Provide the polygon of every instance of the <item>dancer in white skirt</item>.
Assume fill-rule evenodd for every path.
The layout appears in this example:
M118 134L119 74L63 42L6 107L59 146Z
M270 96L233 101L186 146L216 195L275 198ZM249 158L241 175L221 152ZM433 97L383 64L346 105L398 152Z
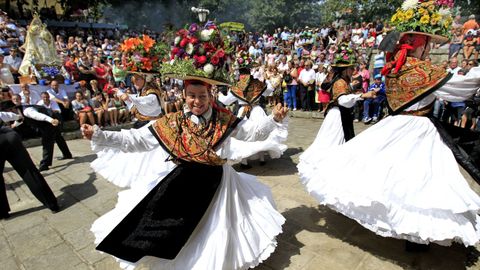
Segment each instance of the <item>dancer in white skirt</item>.
M264 82L254 78L250 73L251 68L253 67L254 61L244 53L240 52L235 63L239 74L235 84L230 89L226 96L219 92L218 101L227 106L231 105L235 102L238 102L239 108L236 116L245 120L243 121L251 121L256 122L263 121L264 117L268 117L263 108L259 104L261 96L263 95L266 89L266 85ZM269 136L267 140L282 143L286 141L288 136L287 123L287 119L285 119L282 126L274 130ZM247 169L252 167L248 164L248 160L254 160L259 159L261 166L265 164L265 152L259 152L252 156L241 159L241 168ZM270 151L269 154L271 158L279 158L278 151ZM247 141L258 141L259 138L252 137ZM283 153L286 149L282 149Z
M448 101L460 101L471 97L480 86L480 69L474 68L465 76L448 74L444 69L423 60L428 54L431 42L444 42L446 38L423 32L393 33L385 39L383 48L389 51L389 60L383 72L387 79L387 97L391 115L344 144L330 146L327 151L319 151L309 157L309 164L305 166L298 166L301 180L310 194L320 203L356 221L363 226L381 236L403 239L420 244L426 244L433 242L444 245L449 245L454 241L469 246L474 245L480 241L480 198L470 187L460 172L457 162L461 164L476 181L480 183L479 163L461 151L443 125L427 117L436 96ZM417 2L416 11L421 4Z
M322 84L322 89L327 89L331 93L332 99L327 109L325 118L314 141L300 157L299 168L305 168L309 171L315 165L315 157L320 152L324 151L332 146L343 144L354 137L352 109L356 102L365 98L370 98L375 94L370 92L359 94L353 93L350 85L354 67L356 64L356 59L354 54L347 44L341 44L335 56L332 66L334 72L332 80Z
M280 105L273 110L273 114L256 123L241 120L227 111L216 107L209 91L212 84L219 84L225 79L221 77L203 77L198 74L188 75L168 74L173 78L183 79L186 91L187 110L165 115L150 125L141 128L116 132L103 131L96 127L82 126L84 136L92 141L92 147L96 152L114 148L126 152L154 153L147 167L155 167L142 177L134 180L126 180L132 188L119 193L119 199L115 209L96 220L91 229L96 238L97 249L111 254L119 260L121 268L176 269L246 269L256 266L270 255L276 247L276 236L283 231L281 227L285 220L275 208L270 190L253 176L236 172L226 163L227 159L240 159L260 151L279 149L279 144L275 142L244 142L241 147L231 140L235 137L239 143L252 137L267 138L270 132L280 126L288 111ZM108 162L116 162L112 155ZM145 175L154 175L150 179ZM221 75L225 72L215 72Z

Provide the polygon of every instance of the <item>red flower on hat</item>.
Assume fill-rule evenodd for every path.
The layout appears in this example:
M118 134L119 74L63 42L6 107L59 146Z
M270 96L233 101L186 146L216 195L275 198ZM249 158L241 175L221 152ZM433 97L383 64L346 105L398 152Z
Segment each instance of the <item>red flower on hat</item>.
M226 55L225 54L224 50L221 49L217 51L216 54L218 57L222 58Z
M186 37L189 33L186 29L182 29L178 31L178 35L182 37Z
M199 64L203 64L206 63L207 59L206 56L203 55L198 57L198 62Z
M199 40L197 39L199 38L193 37L190 38L190 43L195 44L197 44Z
M214 65L218 65L218 64L220 60L220 58L216 55L215 55L211 58L210 63Z

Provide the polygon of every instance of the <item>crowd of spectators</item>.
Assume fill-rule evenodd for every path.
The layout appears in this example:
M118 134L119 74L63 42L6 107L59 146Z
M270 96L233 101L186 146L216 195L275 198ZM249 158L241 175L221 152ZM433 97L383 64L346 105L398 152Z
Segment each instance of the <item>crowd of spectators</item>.
M339 44L347 44L354 50L358 63L353 76L351 86L355 92L377 91L377 99L355 105L355 120L368 124L381 119L385 101L385 86L380 71L385 63L384 53L374 51L388 32L392 30L388 23L378 20L370 23L364 22L341 26L335 24L316 27L307 27L300 29L278 28L272 33L266 32L230 32L236 54L246 53L256 61L257 65L251 72L254 77L266 81L267 85L266 98L266 106L281 102L292 110L315 111L325 111L330 99L328 89L321 89L322 82L332 79L332 69L330 65ZM50 102L57 102L66 120L73 116L81 123L86 123L115 126L132 118L126 105L114 95L117 88L123 92L136 93L130 82L130 76L125 68L127 57L119 48L123 38L147 34L154 39L167 41L166 34L147 30L141 32L129 30L108 29L60 28L48 28L55 38L55 47L62 60L67 79L78 84L74 97L55 93L58 82L51 81ZM449 45L449 63L444 63L457 72L466 73L470 64L477 65L480 48L479 26L472 14L463 22L460 16L455 17L452 29L453 36ZM18 71L22 58L21 46L25 40L26 29L16 24L4 13L0 13L0 20L0 60L0 79L3 84L19 83ZM180 110L183 105L182 85L179 81L157 78L154 83L163 91L162 104L165 112ZM466 125L466 121L461 121L464 113L458 114L462 109L446 109L457 105L438 101L436 107L437 117L452 119L455 124L462 126ZM470 123L475 115L465 104L466 117ZM455 66L460 57L466 65L459 70Z

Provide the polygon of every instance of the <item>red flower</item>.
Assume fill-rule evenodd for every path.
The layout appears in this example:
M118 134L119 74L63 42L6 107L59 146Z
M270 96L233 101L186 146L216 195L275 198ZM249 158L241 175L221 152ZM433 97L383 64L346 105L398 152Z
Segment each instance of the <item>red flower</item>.
M215 55L211 58L210 63L214 65L218 65L218 64L220 60L220 58L216 55Z
M198 63L201 64L202 64L206 63L207 59L206 56L202 55L203 56L200 56L196 59L198 59Z
M186 37L189 33L186 29L182 29L178 31L178 35L180 35L182 37Z
M216 54L219 58L223 58L225 55L225 51L224 53L223 49L221 49L217 51Z
M187 45L188 41L188 39L187 38L183 38L180 42L180 47L185 47Z
M171 52L174 56L175 55L179 52L179 48L178 47L174 47L174 49L173 47Z
M190 39L190 43L195 44L199 43L198 42L198 38L194 37L191 37Z

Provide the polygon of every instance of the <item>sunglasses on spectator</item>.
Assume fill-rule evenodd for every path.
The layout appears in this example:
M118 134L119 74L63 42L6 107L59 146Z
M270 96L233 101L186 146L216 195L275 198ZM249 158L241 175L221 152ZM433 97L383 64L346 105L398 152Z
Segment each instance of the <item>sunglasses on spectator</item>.
M466 64L469 65L473 66L475 64L473 62L470 62Z

